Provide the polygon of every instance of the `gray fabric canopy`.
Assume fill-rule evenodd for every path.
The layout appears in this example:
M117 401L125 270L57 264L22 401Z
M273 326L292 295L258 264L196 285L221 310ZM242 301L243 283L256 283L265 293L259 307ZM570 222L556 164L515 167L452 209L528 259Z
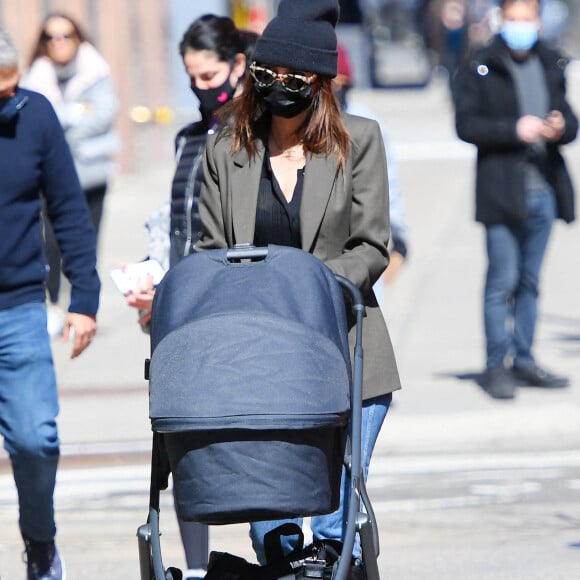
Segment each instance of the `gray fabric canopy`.
M154 303L151 334L150 415L154 429L163 432L217 429L306 429L347 423L351 374L343 293L332 272L315 257L299 249L269 245L267 258L257 261L230 262L224 249L190 255L170 270L157 289Z

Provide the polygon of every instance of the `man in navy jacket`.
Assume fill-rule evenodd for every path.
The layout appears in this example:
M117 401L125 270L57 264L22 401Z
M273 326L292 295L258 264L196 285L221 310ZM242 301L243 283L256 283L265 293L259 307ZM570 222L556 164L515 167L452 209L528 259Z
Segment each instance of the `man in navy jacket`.
M10 457L19 498L19 523L27 554L27 580L63 578L63 564L54 543L56 533L53 498L59 452L59 442L56 422L58 399L51 349L47 330L44 286L47 273L40 216L42 193L63 255L64 271L71 284L71 300L62 340L73 337L72 358L78 357L90 343L95 333L100 284L96 269L96 245L85 199L76 174L72 158L56 115L48 101L42 95L18 88L18 54L9 36L0 29L0 432Z
M488 261L484 301L484 317L487 353L484 386L494 398L513 398L517 384L548 388L566 387L568 379L550 372L536 364L532 351L537 314L539 276L554 219L559 218L568 223L575 219L574 193L570 177L559 148L575 139L579 123L566 100L564 69L568 61L538 39L540 24L538 0L502 0L500 4L503 20L499 34L457 73L454 83L457 131L460 138L477 146L476 219L485 225Z

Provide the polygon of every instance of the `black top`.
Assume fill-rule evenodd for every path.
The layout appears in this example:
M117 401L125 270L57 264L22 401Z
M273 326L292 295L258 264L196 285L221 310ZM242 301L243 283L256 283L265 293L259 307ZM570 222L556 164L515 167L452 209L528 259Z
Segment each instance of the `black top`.
M268 151L266 151L261 175L256 213L256 218L254 240L254 246L264 246L271 244L301 248L300 212L304 174L304 168L297 170L297 180L291 201L287 201L280 187L272 170Z

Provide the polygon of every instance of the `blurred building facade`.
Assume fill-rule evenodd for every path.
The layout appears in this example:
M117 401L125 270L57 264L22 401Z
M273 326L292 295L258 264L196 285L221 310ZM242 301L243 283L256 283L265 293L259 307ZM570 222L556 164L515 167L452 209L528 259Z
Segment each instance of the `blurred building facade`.
M118 163L122 171L129 172L154 163L172 161L172 137L179 126L196 118L196 101L190 90L177 47L185 29L196 17L209 12L231 16L239 27L260 31L275 13L280 0L0 0L0 26L6 28L13 37L21 53L21 69L25 70L43 18L51 12L63 12L73 17L80 23L111 66L121 102L118 128L124 142ZM373 81L373 65L375 78L381 61L386 62L388 79L396 72L389 63L394 62L400 73L417 67L418 85L425 74L425 58L419 47L417 30L426 25L422 20L429 4L441 0L341 0L342 20L337 29L339 38L348 49L355 66L355 83L358 87L389 86ZM570 11L568 31L580 30L580 1L566 0ZM580 35L569 33L565 46L574 57L580 57ZM384 44L385 48L373 54L370 37ZM472 4L493 4L494 0L465 0ZM400 33L401 41L396 43L399 29L408 34ZM405 28L405 22L416 24Z
M273 15L277 0L0 0L0 25L11 34L20 52L22 72L27 69L32 50L40 30L41 21L50 13L61 12L73 17L80 24L111 66L121 104L118 126L123 144L119 160L120 170L124 172L138 171L140 167L149 166L153 163L172 161L172 141L176 128L196 117L196 101L190 90L177 47L186 28L197 17L208 12L236 17L238 24L259 29Z

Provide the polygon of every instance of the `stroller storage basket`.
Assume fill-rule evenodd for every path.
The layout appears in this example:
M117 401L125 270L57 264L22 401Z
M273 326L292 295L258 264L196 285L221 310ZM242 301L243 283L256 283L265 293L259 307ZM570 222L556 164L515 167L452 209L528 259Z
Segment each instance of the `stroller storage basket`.
M150 370L150 415L153 430L161 434L173 478L177 512L182 520L216 524L330 513L338 507L345 434L349 414L351 373L343 292L331 271L312 255L294 248L269 246L266 257L257 261L231 261L225 249L194 254L178 263L166 276L156 291L151 333L152 351Z

